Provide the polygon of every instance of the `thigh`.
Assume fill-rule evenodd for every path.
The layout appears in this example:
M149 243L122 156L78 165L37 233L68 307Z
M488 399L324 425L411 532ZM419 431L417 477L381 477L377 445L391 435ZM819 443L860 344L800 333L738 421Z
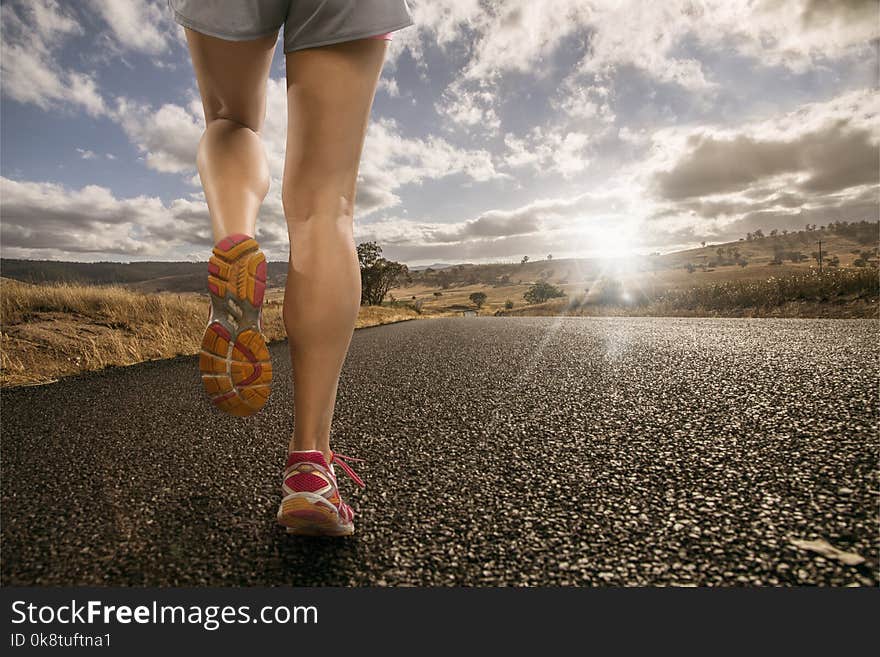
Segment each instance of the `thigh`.
M261 129L265 117L266 97L266 87L277 38L277 32L253 40L233 41L217 38L186 28L186 36L203 104L206 121L223 118L240 123L256 131Z
M384 59L386 47L385 40L363 39L333 45L296 51L286 54L288 109L288 127L284 177L284 194L294 203L293 213L300 216L309 211L300 207L300 202L315 203L314 194L326 193L330 200L343 196L353 205L358 166L374 94Z

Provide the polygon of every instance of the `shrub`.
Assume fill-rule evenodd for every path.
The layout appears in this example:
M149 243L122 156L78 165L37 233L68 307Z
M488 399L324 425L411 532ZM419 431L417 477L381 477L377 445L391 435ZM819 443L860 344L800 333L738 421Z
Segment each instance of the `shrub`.
M540 281L531 285L529 289L524 293L523 297L527 303L533 304L542 303L550 299L555 298L564 297L565 293L560 289L545 281Z
M469 295L470 301L476 305L479 310L485 302L487 298L486 294L482 292L476 292Z

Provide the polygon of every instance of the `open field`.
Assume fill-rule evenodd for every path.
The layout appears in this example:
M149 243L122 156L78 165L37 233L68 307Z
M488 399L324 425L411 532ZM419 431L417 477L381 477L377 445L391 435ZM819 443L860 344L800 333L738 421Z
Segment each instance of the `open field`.
M3 279L0 290L0 385L7 386L41 383L80 372L198 353L208 311L207 296L194 293L174 294L168 293L142 294L119 286L59 285L32 285ZM389 307L362 307L357 324L359 328L412 319L420 317L413 309ZM281 294L274 289L269 295L263 315L264 329L269 341L285 339L281 313Z

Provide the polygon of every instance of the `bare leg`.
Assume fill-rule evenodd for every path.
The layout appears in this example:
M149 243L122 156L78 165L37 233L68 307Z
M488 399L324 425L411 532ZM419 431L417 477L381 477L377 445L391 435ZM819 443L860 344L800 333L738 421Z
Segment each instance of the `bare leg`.
M212 221L215 243L227 235L239 233L254 236L257 214L269 187L268 163L259 133L264 121L266 102L266 84L277 38L277 34L250 41L229 41L205 35L185 27L186 36L202 99L207 126L199 145L197 163Z
M293 367L295 425L290 450L321 450L329 458L330 432L339 375L350 343L360 303L360 275L353 235L353 214L358 167L373 97L385 54L386 42L378 40L360 40L287 54L288 132L282 197L291 243L290 260L284 304L284 319L290 345Z

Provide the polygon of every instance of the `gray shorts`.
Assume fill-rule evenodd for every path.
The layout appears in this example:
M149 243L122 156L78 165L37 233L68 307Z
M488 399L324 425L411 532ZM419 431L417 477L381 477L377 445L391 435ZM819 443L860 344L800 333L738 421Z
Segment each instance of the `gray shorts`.
M326 45L381 35L412 25L413 21L406 0L167 0L177 23L201 33L227 40L251 40L274 33L283 26L284 52Z

